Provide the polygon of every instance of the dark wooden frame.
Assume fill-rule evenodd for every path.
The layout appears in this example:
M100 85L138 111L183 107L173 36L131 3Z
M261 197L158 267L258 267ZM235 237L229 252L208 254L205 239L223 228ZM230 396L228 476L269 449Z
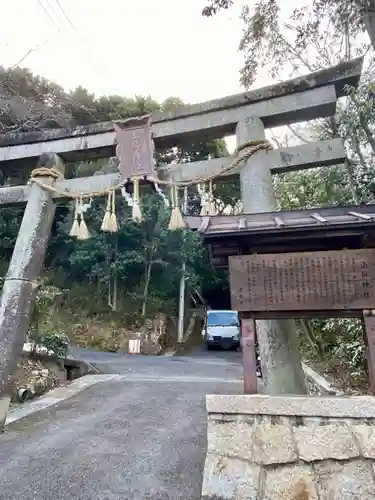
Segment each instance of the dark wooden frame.
M373 296L366 300L358 303L356 309L351 309L338 304L341 309L337 308L337 301L333 305L336 309L316 310L312 309L308 310L281 310L281 306L275 310L267 310L267 306L260 306L264 310L248 311L240 310L241 325L241 330L243 341L242 351L243 355L244 389L244 393L252 394L257 392L256 349L256 320L269 319L296 319L340 317L353 318L362 318L362 322L364 330L364 339L367 350L367 367L371 392L375 395L375 302L373 308L363 309L366 307L372 307ZM337 252L331 252L338 255L342 253L353 253L346 250L348 249L342 249ZM232 277L231 289L231 293L236 293ZM373 261L367 249L367 254L371 265L373 266ZM272 259L272 255L267 255L268 259ZM232 305L233 308L239 309L236 305ZM371 249L370 253L375 252L375 249ZM233 256L228 258L239 259ZM287 255L292 252L285 251ZM311 255L316 254L312 250ZM241 272L237 268L237 273ZM274 304L271 308L275 309ZM352 252L358 254L359 252Z
M373 310L353 311L350 315L346 315L346 310L343 315L336 311L336 315L332 315L332 311L320 311L308 312L295 311L271 313L267 314L244 312L240 313L241 324L242 346L244 389L244 394L254 394L258 392L256 361L256 320L263 319L298 319L340 317L353 317L362 318L364 331L364 341L366 346L367 356L367 368L371 393L375 396L375 309Z

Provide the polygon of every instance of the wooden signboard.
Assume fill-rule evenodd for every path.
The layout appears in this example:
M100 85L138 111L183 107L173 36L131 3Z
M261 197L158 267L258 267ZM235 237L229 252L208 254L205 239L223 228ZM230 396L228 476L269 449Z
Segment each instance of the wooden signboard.
M151 119L150 114L145 116L135 117L113 123L117 141L116 154L119 160L119 169L123 179L127 179L148 177L156 178L154 154L154 146L152 138Z
M321 252L235 256L229 258L231 301L232 309L242 312L289 311L326 311L375 309L375 249L364 249L362 250L348 250Z

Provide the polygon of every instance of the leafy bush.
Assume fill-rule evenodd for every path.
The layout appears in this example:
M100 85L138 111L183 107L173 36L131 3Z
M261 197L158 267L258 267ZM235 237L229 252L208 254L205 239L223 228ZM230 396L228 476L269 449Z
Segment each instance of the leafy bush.
M38 345L45 348L49 351L53 351L56 356L60 358L65 358L67 354L69 344L69 340L67 335L63 332L48 332L46 333L42 333L39 337L38 341Z
M366 390L367 386L366 361L366 350L361 321L354 319L345 318L335 319L322 319L310 320L304 328L300 329L300 345L302 354L305 360L312 363L318 370L333 375L340 387L345 390L349 388L362 390Z
M28 335L28 339L33 343L33 351L36 352L41 347L45 347L48 351L52 351L59 357L65 357L69 343L67 335L61 332L59 327L56 322L59 301L62 297L62 291L55 286L47 285L42 281L37 295L36 302Z
M366 351L361 322L353 319L342 318L340 319L330 319L326 321L322 329L322 333L328 335L328 337L334 338L334 344L330 346L329 353L331 363L345 367L350 377L356 380L362 379L365 375L364 371Z

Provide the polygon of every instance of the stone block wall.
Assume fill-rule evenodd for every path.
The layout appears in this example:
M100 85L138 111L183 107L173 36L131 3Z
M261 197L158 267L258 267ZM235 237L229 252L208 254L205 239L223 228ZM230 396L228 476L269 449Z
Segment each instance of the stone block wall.
M208 447L202 487L202 500L366 500L375 499L375 397L300 397L242 396L207 396L208 424Z

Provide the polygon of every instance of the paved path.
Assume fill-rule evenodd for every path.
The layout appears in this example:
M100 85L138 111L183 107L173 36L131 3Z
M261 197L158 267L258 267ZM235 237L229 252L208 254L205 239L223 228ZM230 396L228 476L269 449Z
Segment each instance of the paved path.
M91 500L133 499L138 500L196 500L200 499L201 477L205 454L206 420L204 401L206 393L239 393L243 387L240 382L241 372L238 353L207 353L198 349L180 357L136 357L76 350L75 355L85 358L106 373L117 373L121 375L114 380L100 383L54 407L42 411L10 425L0 439L0 472L0 500L66 500L70 499Z

